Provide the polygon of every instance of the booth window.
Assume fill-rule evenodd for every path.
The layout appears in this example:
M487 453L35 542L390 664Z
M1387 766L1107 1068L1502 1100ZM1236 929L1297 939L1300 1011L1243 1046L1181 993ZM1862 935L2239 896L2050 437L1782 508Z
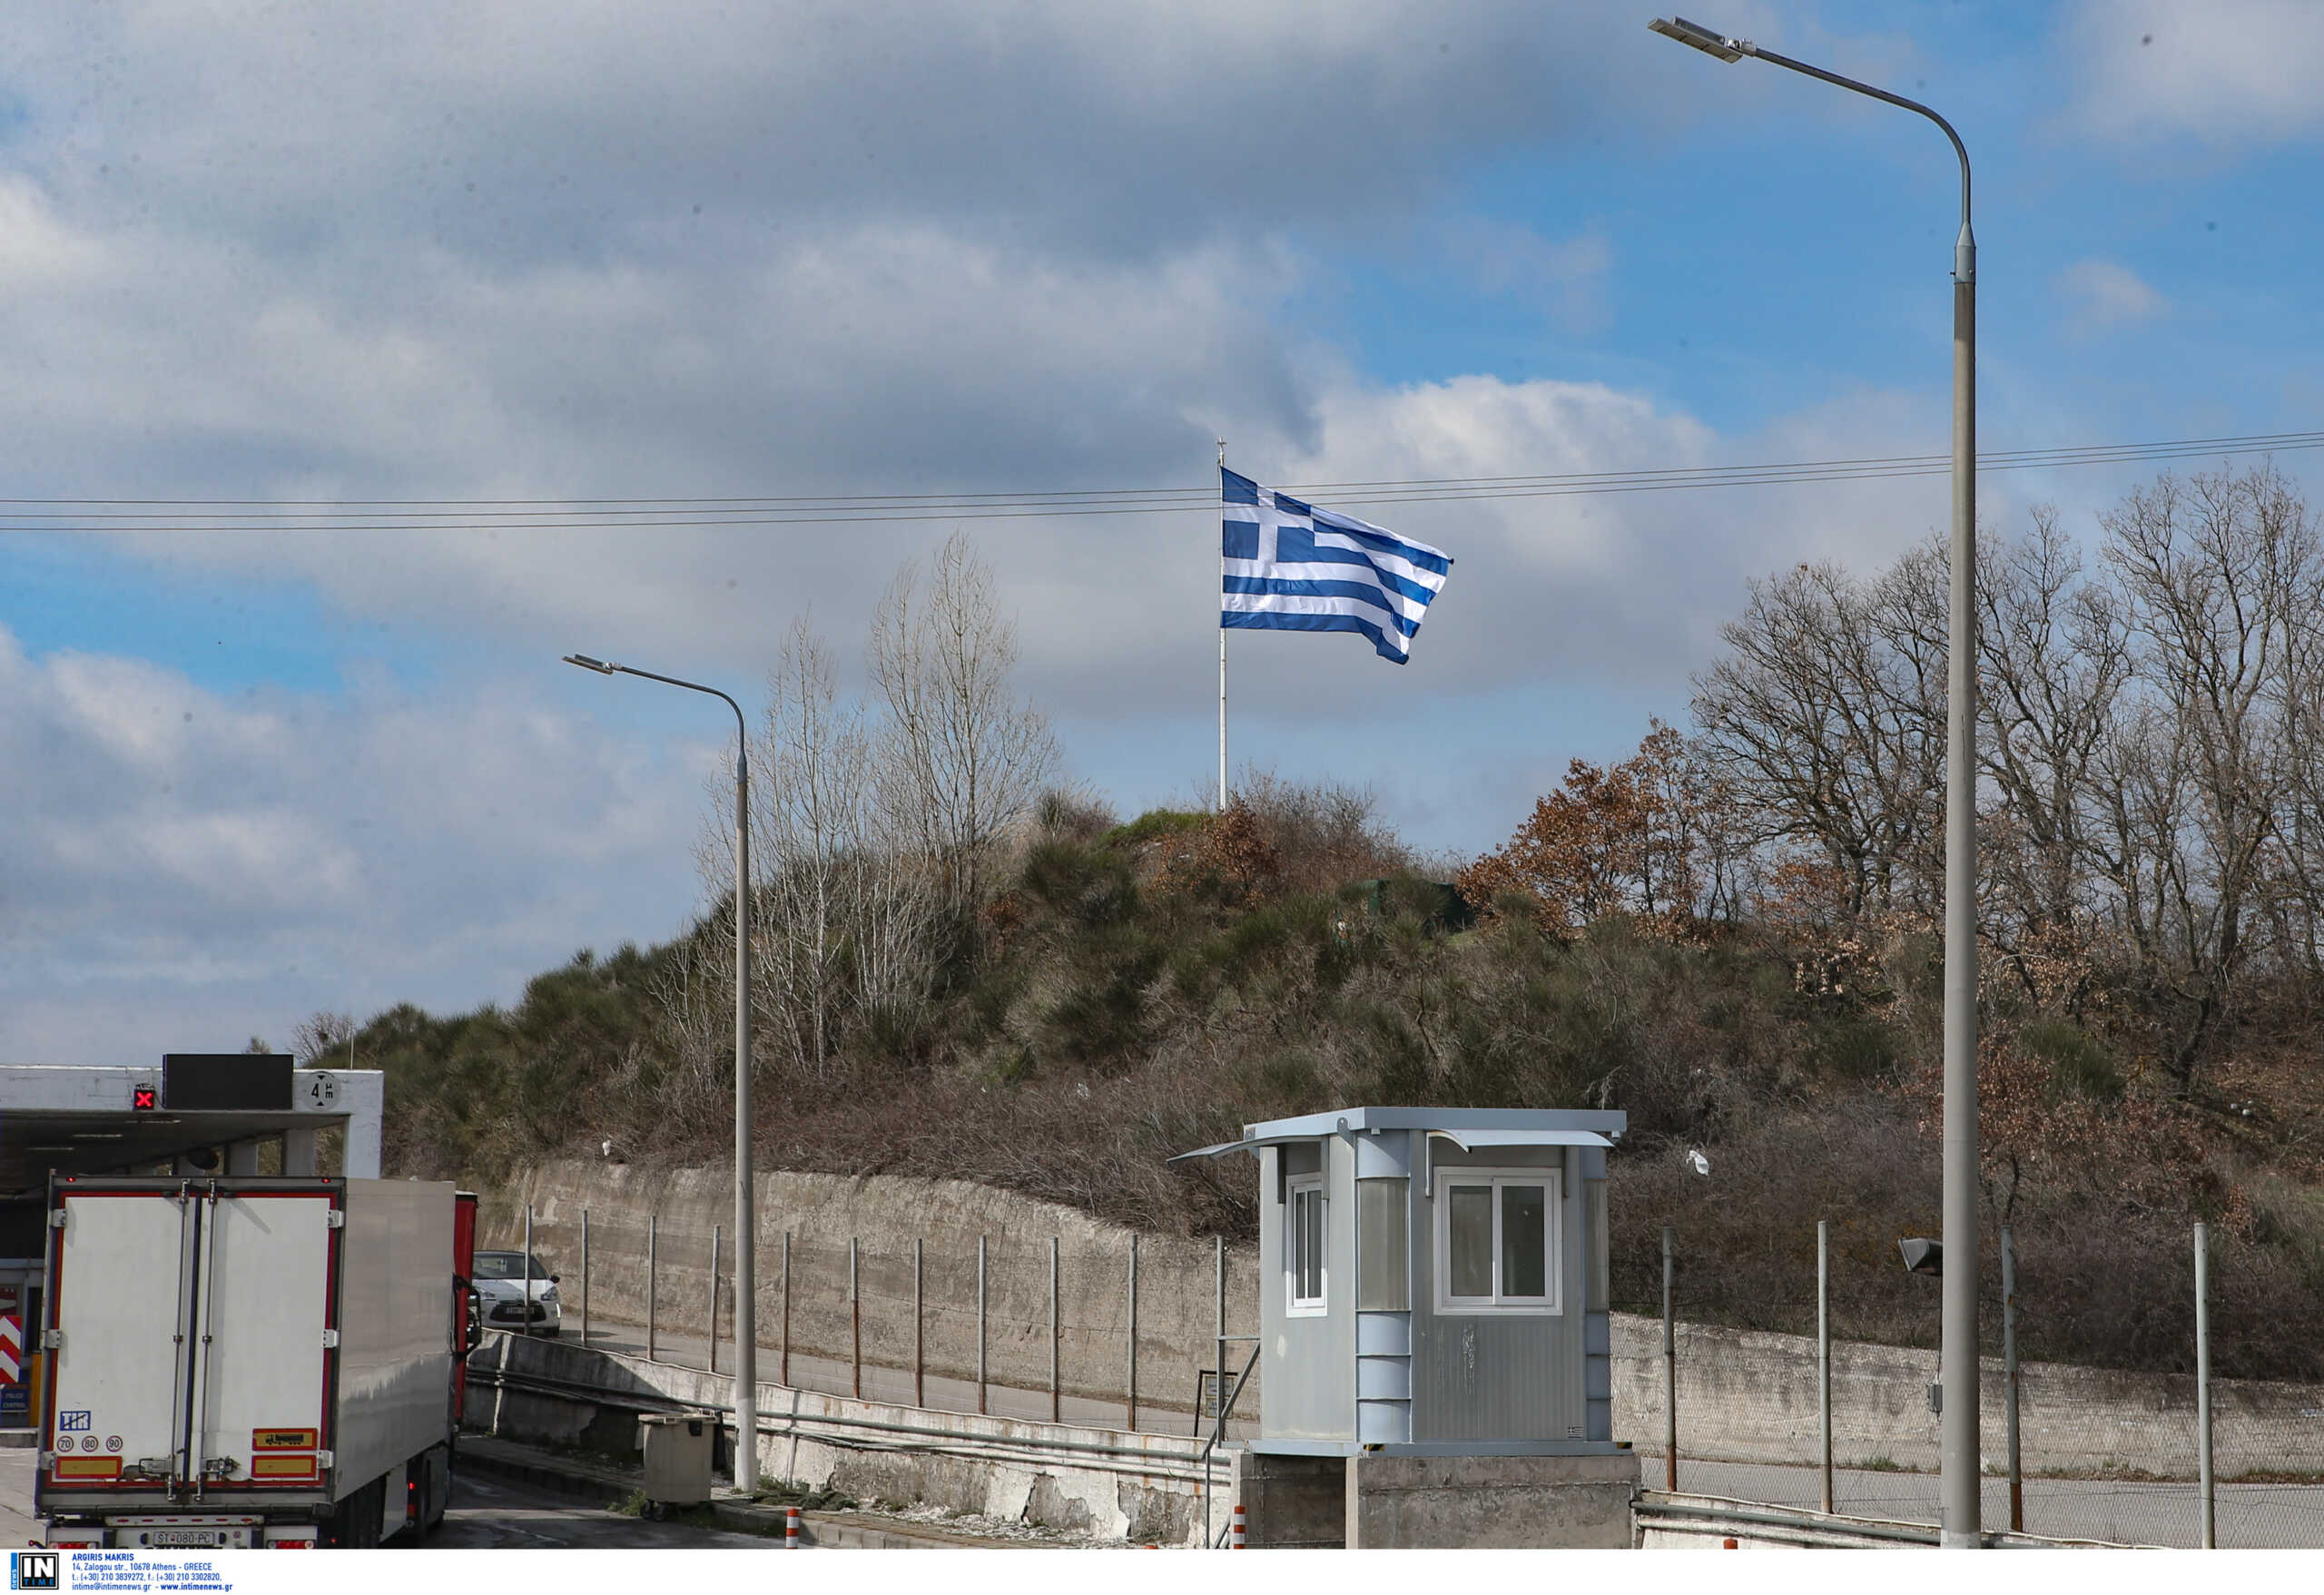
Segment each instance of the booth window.
M1439 1311L1559 1313L1558 1169L1502 1170L1441 1169L1438 1174L1437 1244Z
M1321 1313L1326 1310L1324 1255L1325 1224L1325 1193L1322 1176L1296 1177L1286 1183L1286 1232L1285 1252L1289 1310L1294 1313Z
M1355 1181L1357 1209L1357 1309L1404 1312L1410 1308L1407 1230L1410 1179L1403 1177L1366 1177Z

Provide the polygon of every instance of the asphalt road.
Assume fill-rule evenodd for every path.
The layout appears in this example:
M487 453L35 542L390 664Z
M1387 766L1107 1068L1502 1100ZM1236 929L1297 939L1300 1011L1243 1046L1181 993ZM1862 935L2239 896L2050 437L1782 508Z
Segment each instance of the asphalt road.
M388 1547L545 1549L558 1548L685 1548L780 1549L780 1541L671 1522L654 1522L576 1503L569 1498L476 1471L457 1477L445 1521L437 1532L422 1541L406 1535ZM0 1449L0 1543L18 1547L41 1538L40 1524L30 1513L35 1452L29 1449Z
M781 1549L780 1541L718 1530L646 1521L604 1510L579 1506L567 1498L516 1482L473 1471L457 1479L443 1526L427 1540L398 1541L446 1549L672 1548L761 1550Z
M2025 1530L2043 1537L2191 1548L2200 1544L2199 1498L2194 1483L2029 1478L2024 1484ZM2324 1547L2324 1485L2221 1484L2216 1495L2217 1541L2221 1548L2311 1549ZM1681 1457L1678 1482L1684 1492L1814 1509L1820 1505L1820 1474L1814 1468L1691 1461ZM1842 1513L1892 1521L1937 1522L1939 1479L1935 1473L1835 1470L1835 1505ZM1982 1482L1982 1520L1989 1529L2007 1526L2007 1482L1987 1476ZM1645 1486L1660 1490L1665 1479L1663 1459L1655 1455L1642 1458Z

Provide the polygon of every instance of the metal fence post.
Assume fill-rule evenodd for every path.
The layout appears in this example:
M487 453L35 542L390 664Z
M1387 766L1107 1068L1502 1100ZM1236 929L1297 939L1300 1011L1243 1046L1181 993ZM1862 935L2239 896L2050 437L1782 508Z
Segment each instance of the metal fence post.
M1138 1236L1134 1231L1128 1238L1128 1314L1126 1388L1126 1429L1131 1433L1137 1430L1137 1384Z
M852 1317L852 1393L856 1400L862 1397L861 1299L860 1295L859 1238L852 1236L850 1241L848 1293Z
M534 1306L532 1290L533 1276L532 1261L534 1213L529 1202L525 1208L523 1236L523 1296L519 1317L521 1333L527 1337L531 1337Z
M1678 1489L1678 1446L1675 1403L1675 1323L1673 1315L1674 1227L1667 1226L1663 1229L1663 1275L1664 1388L1666 1427L1666 1491L1675 1493Z
M658 1261L657 1257L658 1226L658 1213L649 1213L647 1239L646 1353L649 1363L657 1360L655 1348Z
M1819 1219L1817 1227L1817 1347L1821 1479L1821 1511L1827 1514L1835 1512L1831 1352L1829 1312L1829 1258L1827 1221Z
M978 1244L977 1265L976 1354L977 1412L980 1414L987 1413L987 1321L988 1290L987 1256L988 1238L980 1234Z
M2014 1333L2017 1305L2013 1231L2005 1225L2000 1230L2000 1248L2003 1317L2007 1464L2009 1485L2009 1521L2011 1532L2024 1532L2024 1501L2021 1458L2020 1379Z
M1049 1339L1051 1422L1061 1422L1059 1295L1059 1238L1053 1236L1049 1251Z
M714 1225L710 1260L707 1362L707 1371L714 1374L716 1371L718 1285L722 1264L722 1228Z
M2199 1466L2201 1496L2201 1544L2203 1549L2216 1549L2215 1490L2208 1316L2208 1226L2199 1221L2194 1227Z
M580 1340L585 1347L589 1340L590 1234L589 1209L585 1206L581 1211L580 1245L581 1324Z
M1226 1369L1226 1271L1223 1236L1215 1237L1216 1364L1218 1383L1222 1401ZM1196 1433L1199 1430L1201 1414L1196 1413Z
M780 1370L780 1383L786 1388L790 1387L790 1334L792 1303L792 1232L785 1230L783 1236L783 1280Z
M926 1406L924 1383L923 1239L916 1236L913 1247L914 1352L913 1356L914 1406Z

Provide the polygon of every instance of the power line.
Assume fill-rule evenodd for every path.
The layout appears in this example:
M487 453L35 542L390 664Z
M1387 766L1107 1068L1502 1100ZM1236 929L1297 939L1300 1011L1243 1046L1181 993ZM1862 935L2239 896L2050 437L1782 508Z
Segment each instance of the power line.
M349 532L771 527L1187 513L1216 506L1216 491L1206 484L1196 487L920 494L530 499L0 498L0 531L95 534L108 532ZM1918 455L1621 471L1285 484L1284 492L1364 506L1612 495L1743 487L1905 479L1948 473L1949 455ZM2324 430L1996 451L1979 457L1983 471L2014 471L2324 448Z

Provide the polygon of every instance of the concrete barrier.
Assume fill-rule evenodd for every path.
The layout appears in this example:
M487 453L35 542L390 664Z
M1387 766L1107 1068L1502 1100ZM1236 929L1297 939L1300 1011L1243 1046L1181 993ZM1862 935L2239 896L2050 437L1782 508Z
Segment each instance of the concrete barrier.
M1188 1546L1200 1540L1198 1442L1185 1435L1145 1434L900 1407L763 1384L759 1391L761 1469L767 1477L843 1492L860 1499L917 1502L1107 1541ZM470 1403L470 1421L501 1437L615 1457L635 1457L638 1411L678 1406L719 1411L731 1425L731 1382L706 1373L551 1341L495 1334L475 1355L492 1383ZM1222 1455L1215 1481L1223 1490L1228 1472Z
M1811 1550L1816 1549L1890 1550L1938 1547L1941 1533L1934 1524L1859 1518L1705 1496L1649 1492L1640 1494L1634 1505L1637 1543L1642 1549ZM1987 1532L1981 1537L1986 1549L2123 1548L2099 1541L2059 1540L2011 1532Z

